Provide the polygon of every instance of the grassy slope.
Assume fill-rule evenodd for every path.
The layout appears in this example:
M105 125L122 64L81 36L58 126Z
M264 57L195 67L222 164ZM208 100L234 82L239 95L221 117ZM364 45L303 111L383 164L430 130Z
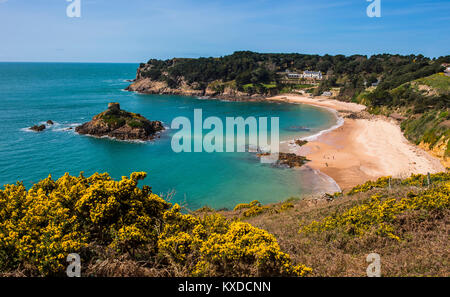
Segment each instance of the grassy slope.
M442 158L445 165L448 165L447 159L450 157L450 141L449 143L450 135L450 116L449 109L442 109L428 111L417 115L411 116L401 124L405 135L409 140L421 145L425 148L430 150L437 156ZM410 83L417 92L422 92L426 94L442 95L446 95L450 94L450 77L446 76L442 73L438 73L427 77L418 79ZM403 85L391 91L392 93L405 86Z
M283 251L291 255L295 262L304 264L313 268L313 276L366 276L366 255L375 252L381 255L383 276L450 276L448 258L450 211L448 207L440 210L428 210L409 211L398 215L391 223L395 232L401 237L399 241L370 231L360 236L350 236L346 229L335 229L319 233L299 233L300 226L304 226L314 221L319 221L334 214L341 214L355 206L367 203L373 195L383 195L382 201L392 198L399 198L406 197L412 193L420 193L427 190L427 187L413 185L393 185L391 189L385 188L377 188L351 195L347 194L336 199L321 199L311 198L303 200L292 199L288 202L265 206L263 211L254 211L252 216L246 218L246 212L251 213L248 208L243 208L233 211L220 212L227 217L244 220L275 235ZM439 187L443 183L437 182L432 186Z
M426 85L438 91L438 93L443 94L448 94L450 91L450 77L446 76L442 73L438 73L427 77L415 80L414 82L418 84L419 85Z

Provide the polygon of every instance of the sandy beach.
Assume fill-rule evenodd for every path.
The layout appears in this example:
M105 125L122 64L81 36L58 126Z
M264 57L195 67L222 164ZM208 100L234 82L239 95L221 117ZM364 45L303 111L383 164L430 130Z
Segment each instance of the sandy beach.
M415 173L424 174L445 171L439 159L433 157L423 150L412 144L404 137L399 126L394 120L379 116L372 116L365 118L344 118L343 126L319 136L301 147L290 144L289 151L305 156L312 161L307 166L319 170L334 179L342 189L346 190L356 185L382 176L405 177ZM353 103L348 103L321 97L312 98L293 94L295 95L284 95L268 98L268 100L281 101L306 104L324 107L337 111L340 118L352 113L358 113L364 110L365 106Z

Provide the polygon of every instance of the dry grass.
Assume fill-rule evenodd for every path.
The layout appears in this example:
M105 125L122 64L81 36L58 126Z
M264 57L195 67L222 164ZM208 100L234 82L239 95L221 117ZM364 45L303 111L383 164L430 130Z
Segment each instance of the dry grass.
M354 206L366 202L373 194L383 194L388 197L405 197L408 192L421 192L423 188L404 186L398 186L391 189L374 189L365 193L360 193L350 196L346 195L329 201L325 197L313 196L300 200L291 199L289 207L282 208L283 203L264 206L264 213L247 218L243 215L246 209L234 211L216 211L229 219L245 221L274 235L277 239L282 251L290 255L294 263L303 264L314 269L312 276L366 276L367 263L366 258L369 253L378 253L381 257L381 276L450 276L449 254L450 209L430 212L422 211L411 211L398 216L393 224L397 234L402 238L400 242L387 237L380 236L373 232L369 232L362 236L351 236L339 230L333 230L320 233L299 233L300 226L336 213L340 213ZM82 266L82 274L86 276L109 277L178 277L189 276L192 267L163 262L157 257L146 255L131 257L127 254L117 257L116 253L101 246L90 245L85 252L90 254L91 262ZM16 271L0 274L0 276L13 277L27 276L28 267L18 267ZM192 213L199 216L217 212L209 208L204 208Z
M314 220L319 220L336 212L340 212L365 201L371 196L377 193L382 193L391 197L404 197L409 191L418 192L423 189L412 187L398 187L391 190L375 190L351 196L346 196L330 201L316 197L294 202L294 208L282 212L270 211L248 219L242 218L240 212L221 212L229 218L239 218L246 221L275 235L283 251L291 255L295 262L304 264L314 269L313 276L366 276L366 269L368 265L366 258L369 253L377 253L381 256L382 276L450 276L449 254L449 233L450 209L439 212L409 212L398 217L394 223L395 229L404 238L401 242L369 232L363 236L355 237L339 231L328 231L321 234L298 234L300 225L304 225ZM276 204L269 207L276 209L280 207Z

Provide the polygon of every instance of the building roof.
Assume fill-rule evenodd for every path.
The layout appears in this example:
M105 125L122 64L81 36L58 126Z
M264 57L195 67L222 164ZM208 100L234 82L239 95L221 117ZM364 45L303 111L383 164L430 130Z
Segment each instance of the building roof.
M315 72L317 71L304 71L304 74L321 74L321 71Z

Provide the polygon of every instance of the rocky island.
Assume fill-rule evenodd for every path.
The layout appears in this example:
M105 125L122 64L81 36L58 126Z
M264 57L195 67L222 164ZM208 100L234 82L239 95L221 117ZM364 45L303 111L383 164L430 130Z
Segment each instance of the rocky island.
M80 134L101 137L106 136L120 140L141 140L145 141L154 139L156 134L165 129L160 121L151 121L139 114L128 112L120 109L119 103L109 103L107 110L93 117L91 121L83 124L83 125L76 127L75 131Z

